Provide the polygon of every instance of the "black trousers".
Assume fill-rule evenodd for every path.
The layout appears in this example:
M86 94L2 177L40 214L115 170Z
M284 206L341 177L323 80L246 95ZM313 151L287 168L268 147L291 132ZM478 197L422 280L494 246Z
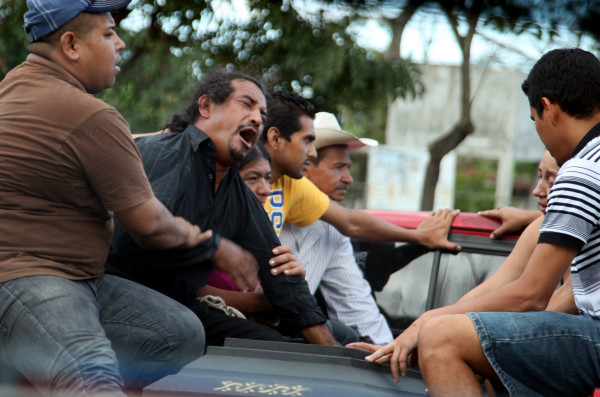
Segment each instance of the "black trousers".
M230 316L216 309L210 307L205 303L196 301L188 307L198 316L204 327L206 338L206 344L214 346L222 346L224 342L225 338L237 338L272 341L284 341L282 335L274 329L246 319Z

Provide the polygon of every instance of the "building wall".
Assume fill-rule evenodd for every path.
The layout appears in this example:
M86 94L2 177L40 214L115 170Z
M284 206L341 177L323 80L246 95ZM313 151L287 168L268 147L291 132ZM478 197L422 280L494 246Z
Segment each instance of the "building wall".
M425 95L415 100L397 100L389 107L386 131L386 145L369 149L369 164L367 172L367 208L378 209L416 210L420 202L425 168L429 159L427 148L430 143L450 130L460 116L460 68L456 66L434 65L421 65L422 79L425 86ZM457 156L468 156L498 160L498 172L496 190L496 207L510 204L513 180L514 161L538 162L544 149L531 120L528 102L520 87L526 75L515 70L499 70L473 65L471 69L472 115L475 131L443 160L435 200L435 208L453 207L454 185Z

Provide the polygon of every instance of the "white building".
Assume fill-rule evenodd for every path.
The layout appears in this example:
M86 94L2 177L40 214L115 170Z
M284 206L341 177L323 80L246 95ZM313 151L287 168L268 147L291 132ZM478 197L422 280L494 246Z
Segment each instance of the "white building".
M425 89L424 96L415 100L397 99L388 110L386 134L386 145L369 148L366 184L366 207L370 209L419 210L425 171L429 157L427 148L430 143L450 130L460 115L460 66L421 65L422 79ZM535 131L527 98L521 90L521 84L527 76L517 70L499 70L473 65L471 71L472 108L470 113L476 130L460 144L456 150L446 155L441 164L440 178L437 186L434 208L453 207L456 164L457 155L498 160L498 166L495 203L497 207L510 204L513 182L513 168L516 161L537 163L542 155L544 148Z

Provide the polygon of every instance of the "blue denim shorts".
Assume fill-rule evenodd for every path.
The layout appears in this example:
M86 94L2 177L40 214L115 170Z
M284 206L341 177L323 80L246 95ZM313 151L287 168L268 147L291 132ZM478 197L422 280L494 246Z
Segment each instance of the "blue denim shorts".
M511 396L591 396L595 387L600 387L600 319L595 319L587 315L574 315L546 311L538 312L514 313L510 312L468 313L475 326L485 355Z

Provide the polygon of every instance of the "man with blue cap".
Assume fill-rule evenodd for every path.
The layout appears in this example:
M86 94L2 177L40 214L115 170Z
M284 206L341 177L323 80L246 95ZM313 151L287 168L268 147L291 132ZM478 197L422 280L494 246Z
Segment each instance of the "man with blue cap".
M188 249L211 237L210 231L205 232L181 218L174 217L154 196L126 122L115 109L92 95L113 85L119 70L120 52L125 46L116 33L112 12L126 7L130 0L67 1L47 0L28 0L24 26L30 41L27 60L7 74L0 84L0 286L0 355L2 363L13 367L46 395L67 396L124 396L123 389L137 389L180 368L203 353L205 344L202 324L190 310L167 297L133 282L104 274L112 228L113 212L141 245L156 249Z

